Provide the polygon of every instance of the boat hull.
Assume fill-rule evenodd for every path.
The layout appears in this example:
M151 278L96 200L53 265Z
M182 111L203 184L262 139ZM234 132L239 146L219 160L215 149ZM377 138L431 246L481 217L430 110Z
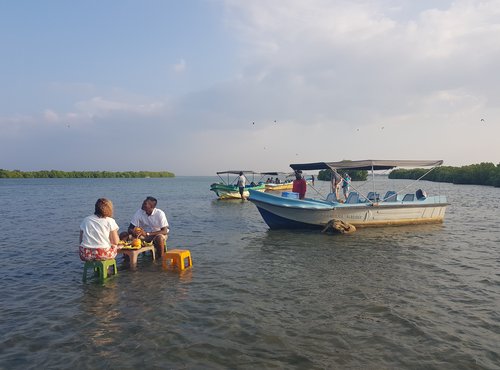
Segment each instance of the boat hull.
M445 197L439 196L411 202L397 202L374 204L370 203L360 204L351 204L333 203L309 199L299 200L280 197L265 193L256 193L251 191L249 200L255 204L264 220L271 229L298 229L323 228L331 219L338 219L358 227L363 227L437 223L443 222L447 205Z
M266 184L265 187L265 191L285 191L292 190L293 186L293 183L285 183L281 184Z
M265 184L265 190L266 192L275 191L291 191L293 188L293 182L288 182L284 183L278 184L271 183ZM308 180L306 180L307 185L312 185L312 181Z
M238 186L215 183L211 185L210 191L213 191L217 195L218 199L241 199L241 197ZM247 198L249 197L249 190L253 190L259 192L265 191L265 184L261 184L253 187L245 187L243 194L244 197Z

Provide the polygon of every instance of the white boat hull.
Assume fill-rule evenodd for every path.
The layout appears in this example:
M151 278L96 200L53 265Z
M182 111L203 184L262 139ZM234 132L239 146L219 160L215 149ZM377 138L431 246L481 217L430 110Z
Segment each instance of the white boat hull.
M377 205L372 203L351 205L338 203L330 203L314 200L295 200L278 197L262 193L265 196L257 196L254 192L250 192L250 199L257 207L265 221L271 229L317 228L324 227L331 219L338 219L358 227L381 226L413 224L438 223L443 221L447 205L445 197L432 197L422 201L381 203Z

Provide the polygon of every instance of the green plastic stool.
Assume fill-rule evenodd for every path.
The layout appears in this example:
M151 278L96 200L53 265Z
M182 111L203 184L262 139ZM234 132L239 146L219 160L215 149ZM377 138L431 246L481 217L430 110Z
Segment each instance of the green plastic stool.
M86 261L84 265L83 281L86 281L87 277L87 269L92 267L92 271L98 275L101 281L108 278L108 270L110 266L113 266L114 274L115 276L117 273L117 267L115 259L108 259L110 260L94 261Z

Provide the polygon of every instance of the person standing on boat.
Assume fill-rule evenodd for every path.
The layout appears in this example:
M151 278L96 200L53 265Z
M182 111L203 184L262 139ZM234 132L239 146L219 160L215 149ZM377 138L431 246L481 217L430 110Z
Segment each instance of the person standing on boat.
M79 249L79 256L82 261L97 261L113 259L117 256L117 245L119 241L118 231L119 227L113 217L113 205L111 201L105 198L99 198L95 204L95 210L94 214L86 217L82 222L80 226Z
M245 188L246 180L244 175L242 171L240 171L238 179L237 184L241 198L242 199L244 199L244 195L243 195Z
M347 200L349 194L350 188L351 179L348 173L345 173L344 176L342 184L343 195L344 195L345 200Z
M332 191L336 193L335 194L337 201L339 200L339 193L340 187L342 183L342 177L336 170L332 170L332 179L331 177L332 185Z
M292 192L299 193L299 199L304 199L307 188L307 184L305 179L303 178L301 169L295 172L296 179L293 181L293 185Z
M153 242L156 250L156 255L163 258L166 248L166 241L168 237L169 228L169 224L164 211L156 208L157 202L156 198L149 196L143 201L141 209L136 211L132 218L127 232L135 237L144 239L147 242Z

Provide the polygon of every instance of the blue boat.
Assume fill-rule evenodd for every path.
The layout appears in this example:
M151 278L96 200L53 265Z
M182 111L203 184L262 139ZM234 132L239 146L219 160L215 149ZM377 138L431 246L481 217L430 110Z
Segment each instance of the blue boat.
M443 195L427 196L423 190L419 189L413 193L387 191L383 197L373 191L364 196L361 192L352 191L346 201L342 202L335 198L334 194L330 194L326 200L321 200L308 198L298 199L249 190L249 200L255 204L267 225L272 229L300 229L323 228L332 220L340 220L357 227L384 226L435 223L443 222L446 208L449 204ZM392 160L363 160L361 161L322 162L289 165L296 171L301 170L320 170L329 169L335 172L343 170L371 170L372 174L377 170L386 170L398 167L432 167L430 171L444 162L440 161Z

